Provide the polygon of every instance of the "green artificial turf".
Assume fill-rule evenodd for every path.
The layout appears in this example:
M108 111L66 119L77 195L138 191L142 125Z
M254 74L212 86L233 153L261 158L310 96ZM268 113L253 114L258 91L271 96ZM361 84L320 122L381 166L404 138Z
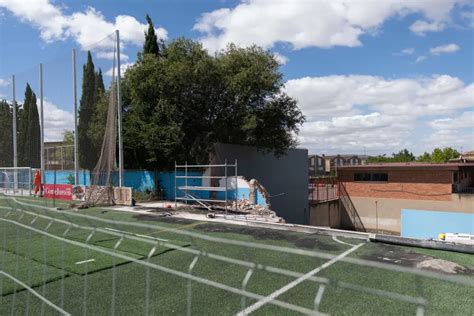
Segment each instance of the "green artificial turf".
M50 282L54 280L58 280L69 275L67 272L35 261L15 254L7 251L2 251L0 254L0 260L1 270L31 287L36 287L41 285L45 282ZM9 278L0 276L0 292L4 295L8 295L24 288Z
M146 314L182 315L187 312L189 288L192 293L191 312L197 315L233 315L256 300L248 298L242 301L242 296L220 289L122 259L115 258L115 269L110 256L48 238L0 221L0 247L5 250L0 252L9 254L9 272L16 267L16 262L21 262L18 275L23 276L28 273L23 269L33 262L36 269L40 271L47 265L48 279L43 285L42 279L31 284L55 304L61 305L61 290L64 289L64 309L72 314L109 315L113 306L115 314L132 315ZM334 240L329 236L291 232L233 225L202 222L173 218L142 217L127 213L93 208L77 211L56 212L23 205L22 209L90 227L111 229L163 239L185 248L262 265L255 269L246 286L247 291L266 296L293 281L295 277L282 275L264 270L269 266L304 274L324 264L328 259L220 243L184 234L186 232L238 241L307 250L329 255L337 255L351 248ZM330 283L325 289L319 308L321 312L339 315L416 315L417 305L396 299L392 293L423 298L427 301L426 312L433 315L473 315L474 287L411 274L361 266L339 261L316 275L330 279ZM347 238L338 238L344 242L354 244L365 243L349 257L382 262L386 256L416 258L426 255L451 261L472 268L472 255L380 244ZM152 258L145 259L154 244L124 239L117 252L172 270L187 273L195 255L182 251L158 247ZM220 261L204 255L199 257L191 274L207 280L239 289L249 268L229 262ZM3 293L0 315L11 313L13 302L15 313L38 314L43 310L48 314L56 313L26 291L17 291L13 297L11 290ZM279 300L312 309L320 283L306 280L279 296ZM96 231L89 240L89 244L110 250L116 245L119 237ZM34 216L13 212L7 218L40 229L47 227L50 221L39 218L31 225ZM297 315L298 313L267 303L255 315ZM337 281L370 289L383 290L390 297L384 297L338 286ZM64 237L79 242L85 242L91 232L72 227ZM47 231L61 237L69 225L54 222ZM84 266L74 263L92 257L97 260L87 265L88 275L84 274ZM57 266L64 267L67 274L62 287L61 273ZM73 214L85 214L99 218L94 220L81 218ZM152 225L150 227L137 227L135 223ZM471 280L474 275L467 273L463 277ZM112 225L97 219L113 220ZM5 201L0 196L0 205L8 205ZM44 249L45 239L47 243L46 260ZM41 205L41 200L33 201ZM66 259L62 247L66 249Z

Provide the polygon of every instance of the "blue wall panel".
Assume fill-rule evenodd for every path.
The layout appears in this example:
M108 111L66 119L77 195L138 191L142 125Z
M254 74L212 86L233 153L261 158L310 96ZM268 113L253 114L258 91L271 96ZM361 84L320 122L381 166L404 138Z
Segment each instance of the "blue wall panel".
M59 170L55 172L56 171L48 170L50 171L45 171L44 175L45 183L48 184L69 184L68 177L70 176L74 176L74 171L72 170ZM90 176L89 171L85 170L80 170L79 173L79 177L80 185L90 185ZM56 177L56 182L55 179L55 175Z
M125 170L124 185L132 188L136 191L145 192L147 191L152 192L155 187L155 179L156 173L152 171L142 170ZM175 200L175 178L174 171L169 172L158 172L158 183L164 195L164 198L168 200ZM75 174L73 170L64 170L60 171L51 171L45 171L45 183L50 184L69 184L68 177ZM90 175L88 170L80 170L80 185L90 185ZM202 186L202 178L187 178L187 186ZM193 194L198 197L209 199L211 195L211 191L194 191ZM240 199L244 198L249 199L249 190L244 188L239 188L238 194ZM267 206L264 198L258 191L257 196L257 204ZM228 189L228 199L235 199L235 189ZM185 178L177 178L177 186L185 186ZM188 176L202 176L202 172L188 171ZM217 192L217 199L224 199L224 192ZM179 171L177 175L182 176L186 175L184 171ZM178 197L185 196L183 192L178 191ZM119 181L115 178L119 175L114 175L114 183Z
M467 233L474 234L474 213L443 212L437 211L418 210L402 209L401 214L401 237L407 237L425 239L434 238L432 239L437 239L439 233Z

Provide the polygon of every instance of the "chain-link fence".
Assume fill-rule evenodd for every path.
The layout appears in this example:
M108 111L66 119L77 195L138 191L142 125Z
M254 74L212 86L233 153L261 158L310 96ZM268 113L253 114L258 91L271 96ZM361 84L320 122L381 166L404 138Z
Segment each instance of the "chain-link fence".
M101 40L84 47L65 51L51 59L19 71L12 75L0 79L0 99L4 104L0 110L0 120L9 124L2 124L0 142L0 167L23 167L38 168L44 170L74 170L76 179L80 169L92 170L98 164L102 149L110 97L115 94L118 98L118 87L114 88L112 75L118 76L119 65L118 52L118 32L114 32ZM111 172L118 169L120 156L113 152ZM111 126L115 128L120 127L120 121ZM127 63L127 56L122 55L122 59ZM14 109L13 102L18 105ZM114 135L120 134L117 130ZM118 120L121 116L116 114ZM16 149L17 155L13 155Z

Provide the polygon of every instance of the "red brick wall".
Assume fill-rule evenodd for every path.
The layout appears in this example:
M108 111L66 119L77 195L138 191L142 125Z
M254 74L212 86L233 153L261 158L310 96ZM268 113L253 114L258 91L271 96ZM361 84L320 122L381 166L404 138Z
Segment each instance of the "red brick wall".
M379 171L373 173L388 173L388 182L354 182L354 171L349 171L339 170L338 174L340 181L344 183L349 196L385 198L447 201L451 201L452 185L452 171L444 170L439 171L429 170L403 170ZM357 171L363 173L367 171Z

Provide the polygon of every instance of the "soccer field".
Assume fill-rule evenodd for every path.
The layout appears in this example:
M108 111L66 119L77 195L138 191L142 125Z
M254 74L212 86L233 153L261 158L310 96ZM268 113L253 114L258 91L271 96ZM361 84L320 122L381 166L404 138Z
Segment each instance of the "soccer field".
M0 314L86 314L95 315L114 314L131 315L150 314L154 315L183 314L208 315L249 314L283 315L296 314L354 314L389 315L431 314L472 315L474 311L474 261L471 255L374 243L362 239L303 233L213 222L195 221L180 218L143 215L101 209L71 210L67 203L57 203L63 210L54 209L45 200L0 196ZM414 267L419 263L439 258L466 268L455 267L453 273L442 273Z

